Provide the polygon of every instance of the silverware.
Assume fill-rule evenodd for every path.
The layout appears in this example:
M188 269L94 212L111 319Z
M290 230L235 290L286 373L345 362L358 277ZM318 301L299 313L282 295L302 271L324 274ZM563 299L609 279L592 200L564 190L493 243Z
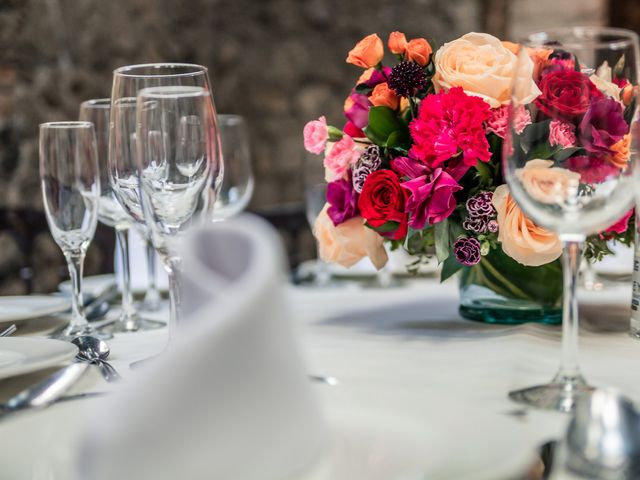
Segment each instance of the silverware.
M329 376L313 375L309 374L308 377L312 382L321 383L323 383L329 386L337 386L339 383L338 379L334 377Z
M554 463L554 474L569 473L584 478L595 478L605 480L628 480L640 478L640 415L631 401L612 391L596 390L592 395L579 399L574 414L564 438L560 443Z
M79 350L76 359L80 361L91 363L99 366L104 379L110 382L116 382L121 380L121 376L117 372L112 365L105 360L109 357L110 349L106 342L97 338L90 336L80 336L73 339L72 343L76 345Z
M16 325L15 324L11 324L11 325L1 332L0 333L0 337L6 337L12 335L17 329Z
M118 290L117 285L114 284L108 288L103 292L85 305L85 316L89 322L93 322L102 318L107 314L111 307L111 302L118 294Z
M64 395L72 385L77 382L88 368L88 364L84 363L74 363L57 371L42 381L24 390L0 406L0 411L6 413L20 410L28 408L41 408L53 403Z

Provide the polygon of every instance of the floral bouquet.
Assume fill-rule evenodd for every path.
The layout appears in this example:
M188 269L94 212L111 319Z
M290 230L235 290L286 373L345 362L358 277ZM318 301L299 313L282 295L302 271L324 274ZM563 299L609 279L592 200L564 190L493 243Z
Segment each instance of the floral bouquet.
M509 113L511 83L516 71L519 46L482 33L470 33L444 45L435 52L423 37L407 41L404 33L392 32L386 45L396 59L394 66L383 65L384 45L375 33L364 38L348 53L347 62L363 69L344 105L345 123L341 129L326 124L325 116L310 122L304 128L304 144L309 153L324 154L328 200L314 227L322 259L349 267L367 255L378 269L388 261L383 241L390 242L392 248L404 248L417 259L409 268L416 269L425 258L434 254L442 265L441 281L464 268L463 278L478 282L496 292L512 298L534 299L546 305L556 305L563 294L559 258L563 248L557 235L531 222L515 203L504 180L501 165L502 144L510 127L519 135L546 138L543 147L531 152L522 174L542 197L560 177L585 183L599 180L613 169L624 170L629 159L629 127L635 88L619 74L620 66L601 65L594 73L583 72L560 48L528 50L525 68L518 71L519 110ZM628 244L633 240L632 211L605 231L588 239L585 255L590 259L599 259L610 252L607 241L616 240ZM551 166L561 160L563 168ZM589 153L600 152L596 159Z

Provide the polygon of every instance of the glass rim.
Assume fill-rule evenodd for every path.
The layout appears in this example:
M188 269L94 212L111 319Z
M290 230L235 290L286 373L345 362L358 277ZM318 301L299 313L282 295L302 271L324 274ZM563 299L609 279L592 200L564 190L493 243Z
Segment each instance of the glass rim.
M40 129L50 128L69 129L94 128L94 124L92 122L84 121L56 121L52 122L46 122L39 125Z
M180 97L190 97L209 96L210 94L209 90L203 87L193 86L179 86L174 85L170 86L160 86L143 88L138 93L137 98L157 98L164 99Z
M208 71L207 67L201 65L189 63L162 62L160 63L149 63L129 65L116 68L113 72L114 76L137 78L170 77L188 77L206 74ZM179 68L192 69L189 71L163 74L143 73L135 73L134 70L140 70L145 69L149 70L165 68L169 69L174 68Z
M521 38L520 43L526 47L541 48L553 46L547 42L559 41L563 36L568 40L557 45L558 48L576 49L591 48L602 48L623 49L639 43L639 39L638 34L631 30L621 28L593 26L573 26L569 27L558 27L532 32ZM597 34L615 37L610 40L603 40L590 37Z
M80 104L81 107L104 108L111 108L111 97L107 98L103 98L91 99L84 101Z

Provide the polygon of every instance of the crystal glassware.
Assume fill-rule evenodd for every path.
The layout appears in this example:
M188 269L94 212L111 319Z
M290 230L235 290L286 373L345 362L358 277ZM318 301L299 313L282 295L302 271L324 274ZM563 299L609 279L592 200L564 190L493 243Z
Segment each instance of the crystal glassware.
M254 178L252 170L248 130L244 118L238 115L220 114L218 118L218 126L220 134L221 148L225 168L222 182L216 197L213 214L214 220L223 220L234 216L242 212L250 202L254 188Z
M81 335L100 335L87 321L82 302L82 273L84 260L87 249L95 233L98 215L98 206L100 194L100 183L94 127L91 122L52 122L39 125L39 163L42 195L47 220L52 236L61 249L67 262L72 286L72 305L70 325L58 336L69 340Z
M210 84L206 68L198 65L175 63L164 63L127 66L116 69L114 73L112 92L112 108L109 143L109 161L110 177L116 198L136 222L146 225L155 248L160 254L170 277L170 312L169 333L171 341L178 319L179 305L179 262L172 262L168 255L166 237L149 226L154 225L154 218L145 223L145 214L154 210L148 208L143 212L140 180L144 173L139 169L136 124L137 96L142 89L156 87L190 87L199 89L209 95L213 117L207 121L209 129L205 134L210 141L206 162L210 184L215 184L222 172L222 160L219 150L219 141ZM170 198L179 193L170 189L175 186L165 174L174 175L178 165L182 170L181 175L194 166L183 160L185 155L190 156L193 144L180 144L180 152L168 152L163 130L147 132L145 139L144 152L151 146L160 155L152 154L150 162L140 162L146 164L145 179L150 180L149 175L157 175L155 186L165 190L164 200L168 219L179 210L192 216L194 212L185 212L183 208L173 208ZM214 203L214 189L204 188L195 209L210 214ZM182 124L182 131L187 137L200 128L193 124L194 118L185 118ZM181 229L171 223L170 228L174 234ZM194 174L200 175L200 169L194 169ZM183 228L182 222L186 218L180 218L180 223Z
M115 229L116 237L116 245L120 253L122 278L122 303L121 312L117 320L105 327L112 332L133 332L143 330L150 330L162 327L164 323L142 318L136 310L133 300L131 285L128 240L128 233L133 223L133 219L116 200L109 182L108 158L109 138L109 127L111 99L109 98L87 100L80 105L79 120L93 123L96 135L98 160L101 186L101 194L98 207L98 220L102 223Z
M577 303L578 271L585 242L588 236L603 231L630 210L634 197L633 180L635 156L637 149L637 111L634 86L638 84L638 37L634 32L618 29L587 27L583 28L561 28L531 35L521 44L512 90L508 129L503 145L504 172L510 195L527 217L561 242L564 280L562 352L560 368L550 383L510 392L511 399L531 406L562 411L572 411L578 397L590 395L591 390L580 371L578 359L578 307ZM540 91L532 103L530 78L532 71ZM626 142L627 154L616 148ZM531 117L532 125L527 126L527 115Z

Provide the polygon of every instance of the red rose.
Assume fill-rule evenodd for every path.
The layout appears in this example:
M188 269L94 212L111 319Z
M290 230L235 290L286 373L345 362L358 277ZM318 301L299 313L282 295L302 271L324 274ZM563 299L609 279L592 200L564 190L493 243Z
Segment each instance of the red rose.
M542 77L539 83L539 87L542 93L535 101L536 106L545 114L552 118L567 121L575 121L585 113L592 98L602 96L602 94L584 73L573 70L563 69L550 72Z
M373 172L367 177L358 201L358 207L362 215L371 227L378 228L389 222L396 222L399 226L391 232L378 232L382 235L397 240L401 239L406 235L408 227L408 217L405 212L406 192L401 186L398 175L390 170L383 169Z

